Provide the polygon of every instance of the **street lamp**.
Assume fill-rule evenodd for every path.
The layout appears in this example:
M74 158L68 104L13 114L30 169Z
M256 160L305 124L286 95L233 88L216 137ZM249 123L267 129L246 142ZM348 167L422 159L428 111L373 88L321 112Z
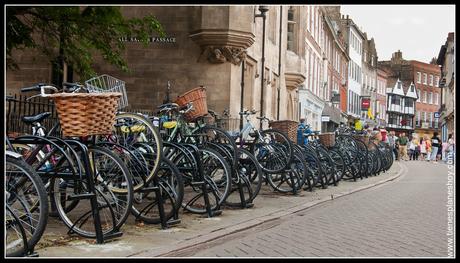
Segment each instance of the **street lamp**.
M266 17L266 13L269 9L268 6L262 5L260 5L258 9L260 12L260 14L256 14L254 11L254 23L256 17L262 17L263 21L262 43L262 57L261 61L262 66L261 73L261 98L260 113L260 117L264 117L264 79L265 65L264 67L265 61L265 33ZM262 118L260 121L260 128L262 131Z

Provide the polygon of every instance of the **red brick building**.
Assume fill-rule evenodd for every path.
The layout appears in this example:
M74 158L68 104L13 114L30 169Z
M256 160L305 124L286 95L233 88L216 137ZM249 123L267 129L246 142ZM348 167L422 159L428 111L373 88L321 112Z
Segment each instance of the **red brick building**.
M440 93L439 83L441 74L439 66L434 64L430 64L413 60L404 60L402 57L402 51L394 52L391 61L379 61L379 67L387 71L389 74L387 81L387 87L393 87L398 78L403 82L403 87L409 87L411 83L415 84L418 97L416 104L416 108L414 126L415 133L422 135L427 134L431 136L435 130L439 132L439 121L435 117L435 112L438 112L440 105Z

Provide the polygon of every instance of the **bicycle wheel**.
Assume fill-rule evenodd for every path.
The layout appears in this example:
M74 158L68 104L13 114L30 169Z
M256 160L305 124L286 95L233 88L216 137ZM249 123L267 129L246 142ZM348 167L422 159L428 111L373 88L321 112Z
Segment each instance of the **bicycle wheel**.
M206 207L203 188L201 183L205 183L205 189L208 194L211 210L215 210L224 203L230 192L232 180L230 167L223 157L215 150L211 148L205 147L199 149L201 160L202 174L194 175L191 182L189 182L188 187L184 187L184 195L183 206L185 210L194 213L203 214L207 212Z
M345 162L343 157L342 156L342 155L337 149L333 148L329 150L329 153L333 161L335 170L335 179L338 183L341 180L344 175L345 171Z
M238 155L237 162L236 173L232 176L233 180L232 187L230 193L225 202L226 205L235 207L241 205L241 194L247 203L252 203L258 194L261 188L263 179L262 175L262 171L256 159L249 151L239 148L237 155Z
M308 175L306 167L309 165L306 162L300 149L295 145L293 145L294 154L288 169L281 173L273 174L267 174L267 180L270 185L277 191L285 193L291 192L295 194L300 190L305 183Z
M303 146L301 147L303 156L307 164L307 174L306 185L305 190L313 191L313 188L319 185L320 186L324 188L327 188L327 184L325 183L323 173L320 162L313 148L312 148L308 146Z
M282 172L287 168L291 161L293 157L293 149L292 144L288 138L284 133L272 129L268 129L260 132L260 136L255 139L251 146L251 151L261 166L262 170L267 173L278 173Z
M141 115L133 113L118 113L115 118L115 124L114 124L111 136L99 136L98 141L106 141L113 142L126 147L132 151L138 151L148 163L148 172L145 177L145 181L150 181L155 174L159 167L162 156L162 141L158 129L153 125L149 119ZM135 182L134 186L136 190L142 187L142 182Z
M133 188L131 176L123 161L119 157L109 150L104 147L93 146L88 148L90 163L94 178L94 183L102 229L104 234L117 230L123 225L130 213L133 200ZM82 180L75 180L70 182L65 185L59 185L58 181L52 179L50 188L53 189L52 195L55 200L57 210L62 221L70 228L70 232L74 232L84 237L91 238L95 238L94 224L91 204L89 199L82 199L74 209L66 212L64 208L69 199L69 196L88 193L89 189L86 181Z
M12 257L23 256L33 250L35 246L39 241L45 230L48 217L48 204L47 195L44 185L32 167L22 160L7 155L5 166L5 204L8 208L5 212L5 248L6 256Z
M159 170L157 171L158 181L155 179L149 182L145 187L159 187L161 196L163 201L162 204L164 209L166 221L172 218L177 213L181 206L184 193L184 188L182 176L174 163L167 159L163 158ZM134 194L134 200L132 208L132 212L136 219L151 224L157 224L161 222L161 219L158 206L160 204L155 191L149 191L147 192L141 191Z

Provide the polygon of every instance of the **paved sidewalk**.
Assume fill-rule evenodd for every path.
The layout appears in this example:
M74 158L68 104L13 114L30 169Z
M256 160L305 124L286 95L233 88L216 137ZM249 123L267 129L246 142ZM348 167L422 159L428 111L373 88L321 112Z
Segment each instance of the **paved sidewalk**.
M51 217L44 236L37 246L36 250L41 257L126 257L130 256L139 257L165 256L174 251L184 249L247 229L253 228L264 223L271 222L276 223L280 218L333 199L396 179L405 172L402 165L396 161L390 170L375 177L366 178L357 182L349 181L341 181L338 187L331 186L327 189L317 189L313 192L302 191L298 196L275 193L268 185L263 187L260 194L255 201L255 206L250 209L225 209L220 217L208 218L198 215L180 212L181 223L167 230L162 230L159 225L135 225L132 215L126 225L122 228L123 236L113 241L98 246L94 241L77 237L71 237L66 234L66 230L60 222Z
M168 256L185 257L446 257L455 255L451 248L455 247L454 236L449 234L448 227L447 203L448 195L447 185L449 172L446 166L416 161L403 163L409 172L389 184L383 184L368 190L349 195L282 218L271 224L266 224L230 235L201 245L167 254Z

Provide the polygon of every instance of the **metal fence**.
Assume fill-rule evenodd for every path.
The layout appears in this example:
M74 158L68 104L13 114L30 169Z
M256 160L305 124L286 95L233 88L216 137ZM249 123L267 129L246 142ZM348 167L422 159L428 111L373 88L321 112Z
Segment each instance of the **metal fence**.
M11 136L15 136L23 134L31 134L31 127L23 122L22 119L23 116L31 116L36 115L40 113L47 112L51 112L51 116L45 119L41 124L43 126L49 131L58 121L58 116L54 106L53 102L43 98L37 97L27 100L28 97L26 96L14 94L13 96L9 96L6 98L5 113L5 124L7 133ZM59 136L60 131L58 130L54 135Z

